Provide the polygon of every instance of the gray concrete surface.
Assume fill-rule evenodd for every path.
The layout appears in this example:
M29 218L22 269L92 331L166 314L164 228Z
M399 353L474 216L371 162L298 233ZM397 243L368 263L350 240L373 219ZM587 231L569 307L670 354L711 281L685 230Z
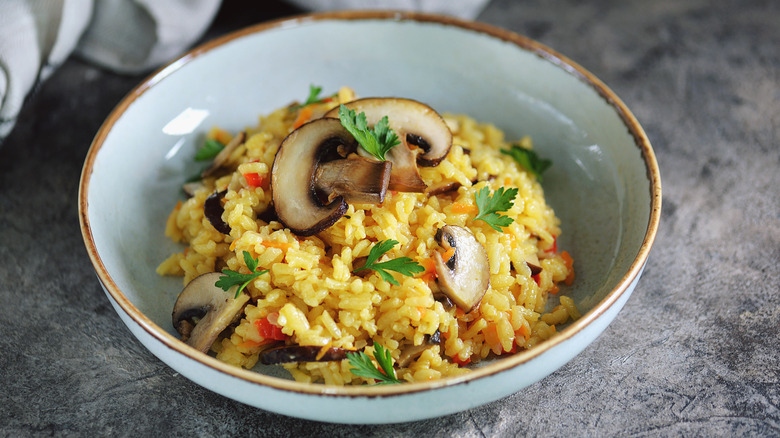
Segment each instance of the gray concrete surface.
M478 19L528 35L574 59L606 82L632 109L649 134L660 163L664 188L663 222L645 274L622 313L592 346L546 379L510 397L470 411L431 420L387 426L344 426L292 419L249 407L202 389L165 366L134 339L111 308L92 271L79 231L76 200L81 166L92 137L113 106L142 78L116 76L71 58L29 98L18 125L0 151L0 436L32 436L391 436L780 436L780 71L780 3L775 1L723 1L493 0ZM297 12L274 2L260 2L255 6L231 3L219 15L207 38L259 21Z

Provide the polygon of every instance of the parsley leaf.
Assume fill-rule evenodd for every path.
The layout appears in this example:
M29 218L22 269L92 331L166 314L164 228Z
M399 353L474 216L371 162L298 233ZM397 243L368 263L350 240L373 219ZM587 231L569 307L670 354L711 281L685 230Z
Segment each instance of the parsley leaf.
M297 110L311 104L321 103L328 100L338 94L336 93L328 97L321 98L319 96L323 88L312 84L309 88L309 95L304 103L292 106L289 110Z
M322 91L322 87L311 84L310 86L309 95L303 105L304 106L320 101L319 95Z
M543 179L541 174L548 169L552 164L551 160L541 158L532 150L521 147L517 145L512 145L510 149L504 149L499 152L511 156L517 163L536 176L540 183Z
M479 210L479 215L473 220L482 220L497 231L503 232L502 228L510 225L515 220L507 216L498 214L500 212L509 210L513 205L514 199L518 192L518 188L512 188L505 190L503 186L491 195L489 187L485 186L475 194L475 200Z
M399 284L395 279L388 271L394 271L411 277L415 273L422 272L425 270L419 263L415 262L409 257L402 257L389 260L384 262L376 263L379 258L400 242L391 239L378 242L370 251L364 266L353 270L353 273L359 271L366 269L372 269L379 273L382 278L394 285L398 286Z
M392 358L389 351L385 349L379 344L374 344L374 356L381 369L378 369L373 363L370 356L363 352L353 352L347 353L348 363L354 367L350 371L357 376L376 379L376 385L404 383L401 380L397 379L393 368Z
M226 292L230 290L231 287L238 285L239 287L236 292L235 297L237 298L246 286L252 281L261 275L268 272L268 270L257 270L258 261L252 257L250 253L246 251L243 251L243 255L245 263L250 272L249 274L243 274L227 269L222 269L223 274L214 285L221 288Z
M358 142L366 151L381 161L386 161L385 155L388 151L400 143L398 136L389 126L388 118L385 115L373 128L369 128L367 124L366 116L364 112L357 114L355 110L351 110L342 104L339 109L339 118L342 125Z
M219 153L224 147L224 145L218 141L214 139L208 139L200 149L196 152L195 159L197 161L204 161L211 160L216 157Z

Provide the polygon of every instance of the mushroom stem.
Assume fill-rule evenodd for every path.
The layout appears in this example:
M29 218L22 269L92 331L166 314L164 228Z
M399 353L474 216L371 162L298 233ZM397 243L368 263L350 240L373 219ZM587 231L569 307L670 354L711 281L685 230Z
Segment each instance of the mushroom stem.
M320 197L325 199L326 205L341 195L347 203L367 203L378 204L384 201L389 181L392 164L388 162L377 162L352 154L349 158L322 163L317 169L315 176L315 189Z

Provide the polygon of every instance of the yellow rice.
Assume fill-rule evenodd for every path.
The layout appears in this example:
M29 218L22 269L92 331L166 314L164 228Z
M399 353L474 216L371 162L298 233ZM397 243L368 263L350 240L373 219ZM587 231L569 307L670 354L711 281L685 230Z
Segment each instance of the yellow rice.
M236 170L222 177L204 179L205 187L175 206L166 224L166 235L187 247L158 265L158 274L183 276L184 285L200 274L228 269L248 273L241 252L248 251L269 274L260 276L246 287L251 299L237 325L225 331L211 348L218 359L248 369L256 365L263 340L254 323L272 314L278 314L277 322L293 344L361 349L371 354L374 342L383 345L397 361L403 346L423 344L425 336L440 331L442 343L432 346L405 368L396 370L399 378L413 383L469 372L463 365L493 356L527 349L554 335L558 326L580 316L571 298L561 296L555 309L545 314L548 298L559 290L557 285L572 274L560 253L555 251L560 222L545 201L541 186L532 175L498 150L510 148L501 131L491 124L480 123L465 115L444 115L453 135L453 147L438 167L420 167L421 176L430 188L455 181L462 185L455 191L432 197L422 193L389 192L381 205L351 204L345 216L318 235L304 238L295 235L277 222L266 223L257 216L272 206L270 189L250 188L243 174L270 172L278 145L292 129L298 111L282 108L260 118L257 126L246 130L247 140L230 156L229 167ZM487 252L490 268L490 285L478 308L467 314L455 307L448 309L432 296L439 290L435 279L425 273L412 277L394 274L401 286L392 285L373 272L363 277L352 274L354 260L366 256L377 241L392 239L400 242L386 257L408 257L428 267L434 252L442 250L434 238L437 229L447 224L468 227ZM482 188L516 187L519 191L512 208L504 213L515 221L500 234L482 221L474 221L474 213L457 213L475 204L474 193ZM284 366L297 381L338 385L372 383L351 373L348 361L293 363ZM216 231L204 215L203 203L212 192L226 189L223 220L232 228L229 236ZM535 280L524 260L530 254L538 254L543 269ZM354 98L352 90L342 87L337 98L323 106L330 108ZM226 143L233 135L215 127L206 136ZM530 137L518 141L523 147L532 148Z

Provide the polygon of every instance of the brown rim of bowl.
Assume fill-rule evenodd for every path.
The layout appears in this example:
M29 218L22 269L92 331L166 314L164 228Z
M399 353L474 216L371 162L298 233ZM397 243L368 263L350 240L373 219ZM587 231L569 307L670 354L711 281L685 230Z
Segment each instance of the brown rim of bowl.
M536 41L510 31L480 22L466 21L447 16L410 12L388 11L342 11L298 15L261 23L222 36L198 46L155 72L133 89L112 111L97 133L89 149L82 171L79 190L79 217L82 234L90 258L101 282L112 298L144 331L161 342L164 346L215 370L251 383L266 386L274 389L306 394L336 396L396 396L447 387L473 381L505 371L525 363L576 335L616 303L641 272L648 258L660 222L661 200L661 187L660 174L654 152L644 131L632 113L613 91L592 74L568 58ZM332 387L321 384L307 384L264 375L230 365L193 349L161 328L143 314L124 296L108 273L98 253L92 237L88 214L87 193L92 170L97 154L112 127L123 113L139 96L193 59L233 40L252 34L274 29L305 26L315 21L335 21L372 20L427 23L453 27L482 34L514 44L558 66L588 85L616 110L640 150L646 166L651 198L650 215L643 242L630 268L613 290L592 309L554 336L530 350L524 351L480 367L463 376L449 377L429 382L419 382L400 385Z

